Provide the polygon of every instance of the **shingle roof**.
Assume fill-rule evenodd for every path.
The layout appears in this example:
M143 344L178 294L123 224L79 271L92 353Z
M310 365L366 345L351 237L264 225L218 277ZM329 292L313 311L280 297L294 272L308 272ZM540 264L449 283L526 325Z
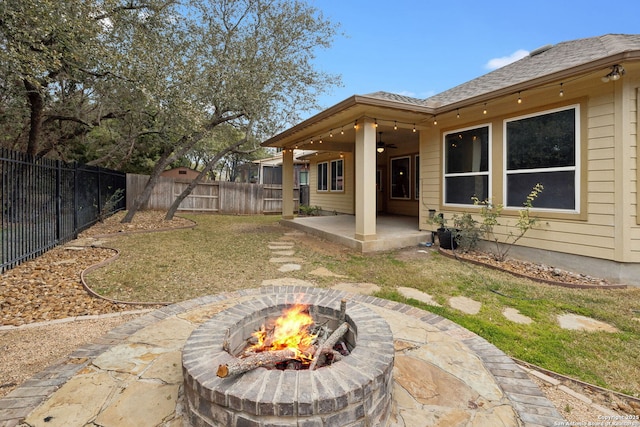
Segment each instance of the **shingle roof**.
M621 34L608 34L601 36L564 42L533 51L529 56L479 77L426 99L419 99L383 92L373 93L365 96L396 101L414 105L429 106L444 106L460 102L552 74L628 51L640 51L640 34L629 35Z

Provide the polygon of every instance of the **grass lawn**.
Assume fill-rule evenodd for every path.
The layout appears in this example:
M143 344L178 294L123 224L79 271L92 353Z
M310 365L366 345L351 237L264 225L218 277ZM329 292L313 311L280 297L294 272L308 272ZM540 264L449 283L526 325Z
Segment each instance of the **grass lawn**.
M442 256L436 252L418 253L417 248L363 255L309 236L296 238L295 256L303 259L301 270L287 273L278 272L279 265L268 262L273 253L268 248L268 242L280 239L288 229L278 225L279 216L250 216L182 215L199 223L195 229L117 237L109 240L107 245L119 249L121 254L117 261L88 275L87 283L106 297L132 301L179 301L219 292L260 286L262 280L283 277L294 277L314 282L317 286L326 287L345 281L375 283L383 289L375 296L406 303L443 316L480 335L511 356L578 379L635 396L640 396L640 289L614 290L571 289L541 284ZM559 328L555 316L566 313L576 313L610 323L621 331L617 333L572 331ZM468 315L448 307L447 299L458 294L482 302L482 309L478 315ZM443 307L436 307L403 297L396 291L399 286L415 288L433 296ZM506 319L501 312L510 307L533 319L530 325L516 324ZM349 278L322 277L308 274L320 266Z

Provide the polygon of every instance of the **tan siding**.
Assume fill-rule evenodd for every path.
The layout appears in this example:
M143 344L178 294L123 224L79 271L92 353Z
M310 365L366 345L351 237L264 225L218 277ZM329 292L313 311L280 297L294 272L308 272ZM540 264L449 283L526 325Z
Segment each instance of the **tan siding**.
M584 201L579 215L562 215L539 212L541 228L528 233L519 243L531 247L619 261L640 262L640 197L637 193L637 184L640 179L640 159L637 152L639 111L640 75L632 93L626 91L620 97L619 86L601 84L594 76L593 81L582 81L573 88L570 95L576 98L564 100L567 104L548 104L549 100L554 99L554 90L541 90L538 94L527 97L527 113L534 113L564 105L579 103L581 110L582 185ZM421 225L428 215L428 209L440 209L442 181L441 174L441 131L492 121L493 179L493 195L500 197L502 189L502 130L503 116L483 117L464 110L461 119L439 120L442 129L427 129L421 137L422 183ZM628 224L622 234L617 230L624 225L615 221L621 221ZM491 111L501 111L501 107L494 102ZM628 248L620 254L621 243ZM509 116L521 114L510 110ZM620 176L626 177L624 182L619 181ZM627 106L626 112L620 105ZM628 200L624 204L618 200ZM627 168L621 173L624 164Z
M613 147L601 148L590 148L588 155L590 160L613 160L614 156L614 151Z
M329 162L340 158L338 153L334 153L330 156L323 156L319 159L312 159L310 163L310 206L319 206L323 211L347 214L355 214L354 199L354 162L352 153L343 153L344 167L344 192L331 192L333 191L321 192L317 191L317 163Z
M589 203L588 208L590 214L596 214L607 215L612 222L612 217L615 212L615 209L613 205L609 203Z

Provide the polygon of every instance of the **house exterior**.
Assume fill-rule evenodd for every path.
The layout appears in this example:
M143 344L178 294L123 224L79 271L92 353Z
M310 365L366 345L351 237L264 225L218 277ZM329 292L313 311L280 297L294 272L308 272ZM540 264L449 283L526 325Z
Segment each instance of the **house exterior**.
M513 228L523 201L537 182L545 187L534 203L533 214L540 219L537 227L526 234L511 251L512 256L526 258L564 268L570 268L618 282L640 284L640 163L638 130L640 119L640 35L607 34L602 36L559 43L533 50L528 57L424 100L382 92L353 96L262 143L266 146L283 148L284 191L292 187L293 155L296 150L316 150L310 161L310 203L326 210L355 215L355 239L366 241L376 238L376 215L381 213L417 216L421 230L435 229L428 219L437 211L449 219L455 213L469 212L480 219L472 197L504 205L500 232L505 236ZM284 206L283 217L293 218L292 206Z
M243 164L239 168L241 177L239 181L269 185L282 185L282 169L283 159L282 152L278 152L274 156L267 158L255 160L250 163ZM294 187L309 184L309 161L304 159L307 152L303 151L298 151L295 155L293 160L294 164Z

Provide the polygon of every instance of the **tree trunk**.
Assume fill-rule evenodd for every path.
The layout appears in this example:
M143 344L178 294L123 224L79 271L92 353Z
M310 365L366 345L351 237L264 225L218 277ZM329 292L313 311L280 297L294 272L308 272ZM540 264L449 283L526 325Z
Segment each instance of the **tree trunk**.
M205 168L201 171L174 201L167 212L164 220L172 220L177 210L184 199L190 195L193 190L202 180L206 175L224 155L246 142L247 138L246 137L241 140L217 153L215 157L208 162Z
M170 163L186 154L191 148L213 129L220 124L226 122L242 117L244 114L238 114L225 117L217 115L201 131L189 136L184 136L175 144L166 150L156 164L148 182L142 192L136 198L133 205L121 221L121 223L130 223L137 212L143 205L147 203L156 184L161 174ZM172 153L171 148L179 150Z
M37 87L27 80L24 80L24 85L27 92L27 95L30 106L30 126L28 142L26 151L28 155L35 156L38 154L39 141L41 132L44 103L42 96Z

